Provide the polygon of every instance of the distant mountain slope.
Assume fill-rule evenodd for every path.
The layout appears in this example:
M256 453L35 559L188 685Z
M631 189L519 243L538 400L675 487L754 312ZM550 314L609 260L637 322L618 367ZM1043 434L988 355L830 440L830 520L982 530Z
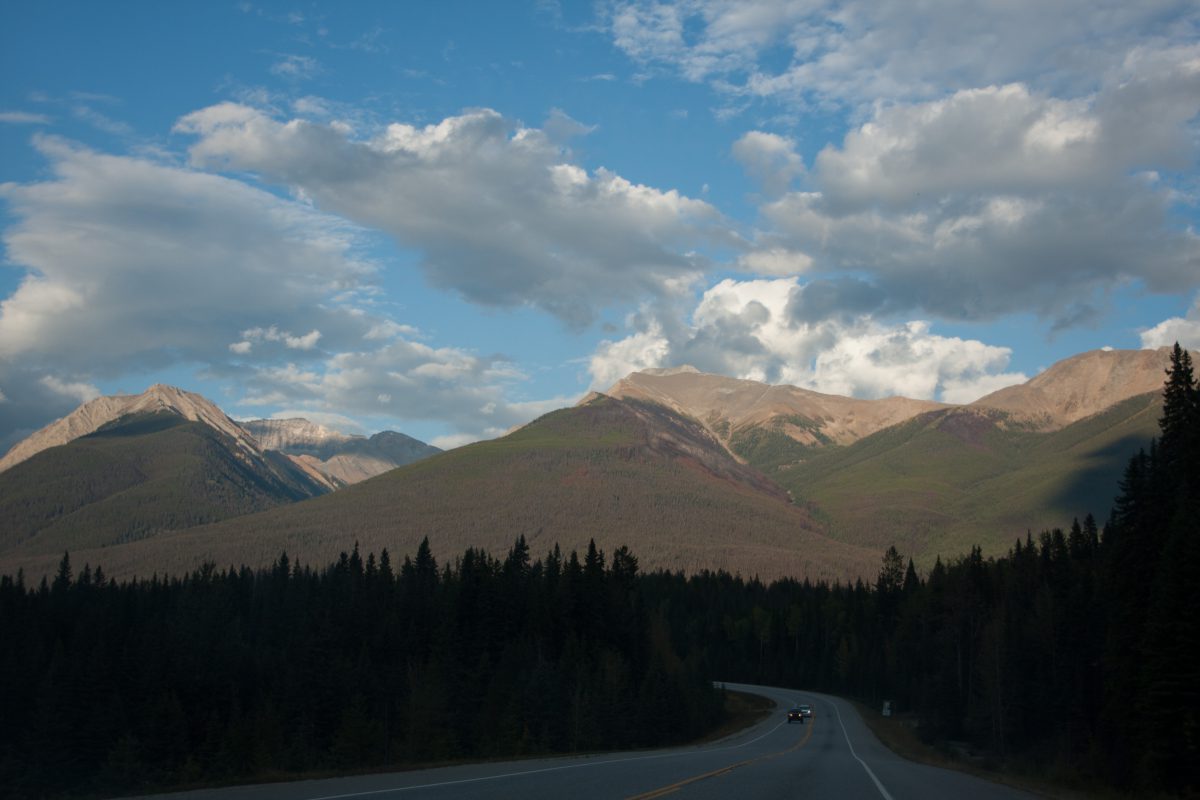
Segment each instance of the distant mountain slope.
M895 397L878 400L864 400L820 393L792 386L768 384L701 373L690 367L662 370L649 370L633 373L615 384L607 393L613 397L639 399L659 403L700 421L734 453L751 463L767 469L802 459L811 451L830 445L845 445L924 412L946 407L940 403Z
M0 474L0 554L6 557L101 547L145 538L293 502L318 493L320 489L300 475L284 457L259 451L247 453L244 442L204 421L190 421L171 409L150 412L143 411L119 417L86 435L36 453Z
M398 432L386 431L368 437L343 434L305 419L295 418L278 420L254 420L240 423L263 447L286 454L308 471L315 472L333 486L338 487L358 482L395 468L440 453L440 449Z
M987 555L1004 552L1019 536L1065 525L1091 511L1102 525L1117 493L1117 485L1130 457L1156 434L1161 405L1160 394L1152 392L1123 400L1104 411L1049 432L1040 432L999 410L972 406L929 412L843 448L832 448L777 474L777 480L791 489L797 501L812 504L837 538L873 548L892 544L928 565L935 555L954 556L978 544Z
M1156 350L1099 350L1086 352L1057 362L1026 383L1001 389L974 402L970 406L999 409L1042 430L1056 430L1074 422L1099 413L1124 400L1152 392L1161 392L1169 358L1170 348L1164 347Z
M315 499L177 534L168 541L149 540L96 550L73 552L75 563L101 563L111 575L190 570L202 562L268 564L284 549L294 558L323 563L358 542L364 550L412 553L423 536L429 536L436 554L453 554L475 546L501 553L519 535L525 535L535 554L559 543L564 550L585 548L590 537L609 552L623 544L631 546L645 569L729 569L766 578L787 575L845 579L877 572L880 553L827 539L804 510L788 503L785 492L754 470L736 462L703 427L658 405L599 397L585 405L554 412L505 437L452 450ZM30 573L54 567L50 559L0 562L0 573L24 564Z
M64 444L93 432L121 417L145 413L167 412L187 420L201 422L226 435L249 458L261 461L261 450L248 433L210 401L200 395L162 384L156 384L140 395L103 396L85 403L69 415L46 426L17 444L0 459L0 473L46 449Z
M1104 521L1127 459L1155 435L1159 400L1170 349L1114 350L1083 353L1056 363L1025 384L999 390L965 407L893 398L874 401L858 400L698 373L690 368L636 372L614 385L613 394L657 402L703 422L736 455L785 486L842 540L877 549L894 543L906 553L931 562L935 554L955 555L978 543L989 553L1003 552L1019 534L1064 525L1090 511Z

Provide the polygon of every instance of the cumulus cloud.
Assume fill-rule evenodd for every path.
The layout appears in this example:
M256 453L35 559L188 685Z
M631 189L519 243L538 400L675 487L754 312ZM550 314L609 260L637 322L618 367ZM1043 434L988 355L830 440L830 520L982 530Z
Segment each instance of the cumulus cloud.
M749 131L734 143L732 150L734 156L753 179L757 180L769 196L778 196L787 190L794 180L804 175L805 167L803 160L795 151L795 141L778 135L759 131Z
M823 392L869 398L893 395L966 403L1003 386L1026 381L1024 374L1005 371L1012 351L977 341L936 335L924 321L885 325L867 316L797 323L791 310L812 286L793 278L771 280L722 281L704 294L686 324L675 324L648 316L632 321L641 327L624 340L603 342L589 362L595 388L603 389L632 370L689 363L704 371L771 383L791 384Z
M1184 317L1173 317L1163 321L1140 334L1142 348L1155 348L1174 345L1177 341L1182 347L1192 350L1200 350L1200 295L1195 301Z
M396 122L372 139L358 139L345 126L323 125L297 119L281 122L254 108L226 103L191 113L179 121L176 129L198 137L190 152L193 165L253 171L271 182L289 186L325 210L392 234L399 243L421 252L423 269L433 285L454 291L472 302L493 306L534 305L579 328L591 322L599 306L666 294L697 279L707 264L692 251L705 236L730 239L720 215L707 203L667 190L636 184L603 167L590 172L573 163L562 139L587 131L558 112L543 129L525 128L488 109L473 110L422 128Z
M1200 236L1175 218L1176 192L1145 167L1188 163L1196 147L1186 136L1186 122L1200 113L1200 46L1132 58L1123 68L1124 79L1089 98L1067 101L1037 93L1020 84L962 90L940 100L878 107L868 121L850 130L839 147L831 144L818 153L805 191L792 191L761 206L763 225L755 250L741 258L744 264L780 251L809 257L808 272L824 274L830 283L795 308L803 320L844 313L918 313L953 319L986 319L1016 311L1034 310L1058 328L1081 324L1104 312L1105 296L1115 287L1138 280L1157 293L1195 289L1200 271ZM1153 134L1132 124L1129 108L1140 118L1172 119L1174 124Z
M1142 62L1126 81L1100 94L1069 101L1031 91L1024 83L962 90L940 100L878 108L869 121L848 133L841 147L827 146L817 157L814 171L829 203L837 208L855 209L877 205L889 208L909 208L927 204L931 198L954 197L961 193L1023 196L1042 191L1104 189L1149 164L1185 165L1194 146L1186 139L1184 124L1200 111L1200 45L1176 50L1173 60L1161 54L1151 66ZM1136 119L1153 118L1157 124L1149 126L1131 124L1129 108Z
M671 344L664 334L663 327L656 320L651 320L647 329L632 334L623 339L614 341L608 340L602 341L590 359L589 368L592 378L592 387L598 389L605 389L630 373L660 366L669 362L671 355Z
M606 17L615 45L646 68L669 70L690 81L708 81L719 90L734 95L778 98L803 105L872 103L879 98L904 101L932 99L947 91L1020 81L1033 82L1057 94L1074 95L1091 91L1098 77L1118 68L1129 51L1149 41L1158 49L1194 39L1200 15L1194 3L1180 0L1151 4L1109 0L1068 0L1051 4L1027 2L964 5L948 0L917 4L871 0L752 0L733 4L718 0L638 0L613 4Z
M5 184L0 191L18 222L3 233L9 260L29 271L16 290L0 304L0 359L29 365L52 364L57 371L113 375L130 368L154 368L181 361L208 362L225 358L231 337L276 321L292 329L318 322L321 331L344 344L360 339L365 322L327 300L370 281L374 267L355 255L355 230L342 221L231 180L133 158L100 154L56 139L40 138L37 145L51 163L53 178L25 185Z

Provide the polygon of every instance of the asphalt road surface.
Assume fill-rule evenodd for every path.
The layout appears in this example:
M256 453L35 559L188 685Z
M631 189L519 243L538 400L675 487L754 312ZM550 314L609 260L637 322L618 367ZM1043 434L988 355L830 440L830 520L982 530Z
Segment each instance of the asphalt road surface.
M716 743L662 750L465 765L406 772L226 788L156 796L178 800L405 800L412 798L536 798L578 800L629 798L645 800L669 796L674 800L712 799L771 800L797 797L876 800L967 798L973 800L1030 797L1027 793L957 772L914 763L896 756L875 738L854 708L844 700L822 694L728 683L729 688L770 697L778 707L761 723ZM815 715L805 724L787 723L785 710L798 703L811 703Z

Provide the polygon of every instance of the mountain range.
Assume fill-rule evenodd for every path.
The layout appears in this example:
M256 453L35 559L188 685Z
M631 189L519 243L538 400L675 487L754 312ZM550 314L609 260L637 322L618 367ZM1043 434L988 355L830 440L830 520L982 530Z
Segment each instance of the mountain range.
M1000 554L1028 532L1069 525L1072 519L1091 513L1104 522L1128 458L1155 436L1169 349L1131 351L1103 350L1087 352L1056 363L1026 383L999 390L963 407L897 398L862 400L705 374L687 368L634 373L608 390L613 396L657 401L702 422L730 451L790 491L795 501L808 506L834 538L881 549L893 544L927 566L935 557L959 554L978 544L986 554Z
M0 554L17 557L112 545L156 536L313 497L440 451L401 434L387 431L370 438L343 435L302 420L235 422L210 401L199 395L160 383L141 394L97 398L21 441L0 460Z
M314 478L332 488L340 488L437 453L441 450L404 434L393 431L384 431L368 437L344 434L302 418L253 420L239 423L263 448L283 453Z
M201 397L158 386L137 398L100 398L20 444L0 461L0 574L22 567L31 575L48 572L64 549L117 575L183 571L205 562L267 564L285 550L294 558L322 563L353 547L410 554L424 536L445 556L473 546L501 553L521 534L533 549L631 546L646 568L729 570L769 578L785 575L847 579L875 574L882 550L892 543L923 566L980 545L986 554L1003 552L1015 539L1093 513L1104 522L1126 461L1156 433L1167 353L1163 351L1093 351L1059 362L1029 381L961 406L901 398L863 400L705 374L688 367L634 373L576 406L551 413L502 438L431 455L432 448L395 432L352 438L304 420L233 421ZM173 509L166 524L152 522L164 503ZM421 459L392 469L399 458Z

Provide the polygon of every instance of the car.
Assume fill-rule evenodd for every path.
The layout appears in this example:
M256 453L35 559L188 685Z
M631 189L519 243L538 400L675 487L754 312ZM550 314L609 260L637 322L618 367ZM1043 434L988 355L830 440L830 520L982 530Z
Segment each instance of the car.
M795 706L788 711L787 718L788 725L794 721L799 721L802 725L804 722L804 714L801 706Z
M801 713L804 718L811 718L813 715L813 710L811 705L807 704L801 704L797 706L797 707Z

